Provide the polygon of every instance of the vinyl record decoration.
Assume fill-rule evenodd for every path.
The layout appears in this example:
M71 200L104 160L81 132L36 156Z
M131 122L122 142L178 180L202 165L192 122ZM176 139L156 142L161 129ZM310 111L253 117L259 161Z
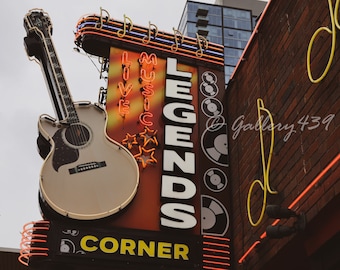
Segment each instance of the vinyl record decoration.
M222 124L224 125L219 125L219 129L215 130L206 129L203 133L201 139L201 146L204 153L208 159L209 159L214 163L221 166L228 167L228 147L227 136L226 132L227 128L226 124Z
M203 177L204 177L204 182L206 187L212 191L215 192L219 192L226 188L227 184L227 177L226 175L221 169L217 168L209 168L205 173Z
M224 236L229 227L229 215L224 205L219 201L213 197L204 195L202 197L202 209L201 216L202 234L204 235L206 234L211 235Z

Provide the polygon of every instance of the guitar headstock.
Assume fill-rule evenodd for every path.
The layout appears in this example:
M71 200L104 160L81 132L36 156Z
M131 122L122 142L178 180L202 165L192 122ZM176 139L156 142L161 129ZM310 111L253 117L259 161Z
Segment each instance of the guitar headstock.
M24 20L24 26L28 36L35 34L42 39L45 37L48 37L52 35L52 24L49 15L41 9L35 9L31 10L25 15Z

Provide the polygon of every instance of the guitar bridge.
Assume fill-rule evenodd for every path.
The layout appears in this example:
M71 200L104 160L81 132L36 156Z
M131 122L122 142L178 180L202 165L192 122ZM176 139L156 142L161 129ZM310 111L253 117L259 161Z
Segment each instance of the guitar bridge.
M104 161L100 161L102 162L92 162L81 164L73 168L69 169L69 173L72 174L80 173L83 172L87 171L104 167L106 167L106 162Z

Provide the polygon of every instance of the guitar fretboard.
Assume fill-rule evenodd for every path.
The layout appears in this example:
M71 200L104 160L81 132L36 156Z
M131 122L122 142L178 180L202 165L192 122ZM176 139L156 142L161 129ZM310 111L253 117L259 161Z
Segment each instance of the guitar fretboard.
M49 75L54 78L50 78L55 82L55 90L54 88L55 93L58 98L58 104L54 104L61 110L63 114L63 118L58 120L65 120L69 123L78 123L79 121L73 102L63 75L62 69L59 63L52 41L50 37L45 37L44 39L46 46L46 52L52 74Z

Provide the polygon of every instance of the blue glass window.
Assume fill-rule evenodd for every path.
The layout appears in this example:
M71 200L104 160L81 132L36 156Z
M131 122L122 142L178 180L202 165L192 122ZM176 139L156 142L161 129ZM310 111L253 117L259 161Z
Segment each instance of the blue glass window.
M226 65L235 66L238 62L240 57L241 57L243 50L239 49L229 48L225 48L224 51L225 63Z
M235 29L251 30L252 28L252 21L251 12L246 10L241 10L229 8L223 8L223 21L224 27L237 28Z
M229 29L225 28L224 31L224 46L231 47L239 48L244 49L251 35L251 32L233 29Z

